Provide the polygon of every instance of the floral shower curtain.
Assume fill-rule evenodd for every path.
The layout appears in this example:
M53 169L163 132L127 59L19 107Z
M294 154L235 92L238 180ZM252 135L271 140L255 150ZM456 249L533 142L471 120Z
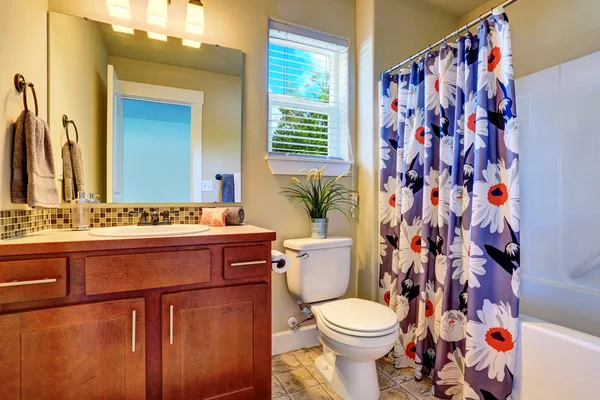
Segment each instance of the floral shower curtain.
M429 375L433 381L433 394L442 398L461 399L506 399L511 395L518 335L519 259L519 234L520 226L518 137L510 30L504 9L496 8L489 19L483 20L476 35L468 34L459 38L458 44L445 44L398 74L384 74L381 81L380 124L381 145L380 150L380 300L394 309L400 322L399 337L393 351L396 368L413 367L416 380Z

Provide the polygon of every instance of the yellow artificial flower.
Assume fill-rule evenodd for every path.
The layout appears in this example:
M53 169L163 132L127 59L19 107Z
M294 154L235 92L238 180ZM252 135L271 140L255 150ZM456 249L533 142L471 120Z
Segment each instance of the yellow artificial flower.
M291 183L300 183L300 180L298 178L294 177L293 176L290 180Z

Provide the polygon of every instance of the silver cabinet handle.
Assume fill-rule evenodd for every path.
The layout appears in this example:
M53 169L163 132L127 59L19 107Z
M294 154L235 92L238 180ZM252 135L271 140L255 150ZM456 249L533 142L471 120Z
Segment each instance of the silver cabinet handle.
M231 263L231 266L234 267L240 266L253 265L265 264L268 262L265 260L261 260L259 261L253 261L245 262Z
M136 312L134 309L132 312L132 352L135 352L136 348Z
M170 312L169 331L169 343L172 344L173 344L173 314L174 310L173 305L170 305Z
M17 281L17 280L10 282L6 282L0 283L0 288L5 287L12 287L23 286L41 284L55 283L57 280L56 278L47 278L38 280L21 281Z

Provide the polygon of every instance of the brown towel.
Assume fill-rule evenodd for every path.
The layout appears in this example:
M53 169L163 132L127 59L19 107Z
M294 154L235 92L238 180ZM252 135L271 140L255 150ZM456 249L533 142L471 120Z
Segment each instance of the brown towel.
M24 130L23 134L25 147L26 151L25 154L27 169L27 202L30 207L35 208L59 208L59 199L58 192L55 181L55 171L53 154L49 129L47 123L32 112L29 111L25 113ZM23 142L21 138L15 137L15 144L14 153L22 153L19 146L23 147ZM17 135L20 133L17 126ZM13 180L18 183L18 178ZM26 182L23 178L21 182Z
M228 213L226 217L226 224L229 225L239 225L243 224L244 218L245 216L243 207L229 207L228 209Z
M66 202L75 199L76 193L80 191L85 191L84 182L82 155L81 148L78 143L70 140L70 146L68 142L64 144L62 150L64 195Z
M27 174L25 134L25 119L26 111L23 111L19 116L15 124L15 130L13 148L13 153L12 164L13 174L11 184L11 203L27 203Z

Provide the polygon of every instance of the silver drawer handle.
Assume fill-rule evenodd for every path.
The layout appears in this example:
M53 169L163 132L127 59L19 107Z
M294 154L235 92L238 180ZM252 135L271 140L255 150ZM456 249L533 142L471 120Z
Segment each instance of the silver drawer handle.
M169 342L172 346L173 342L173 316L174 310L173 305L170 305L170 313L169 332Z
M267 262L266 260L262 260L260 261L253 261L245 262L231 263L232 268L233 267L242 266L253 265L266 264Z
M132 352L135 352L136 346L136 312L134 309L132 312Z
M24 281L20 281L16 280L11 282L8 282L0 283L0 288L5 287L13 287L31 285L42 284L53 283L57 282L57 278L47 278L43 279L37 280Z

